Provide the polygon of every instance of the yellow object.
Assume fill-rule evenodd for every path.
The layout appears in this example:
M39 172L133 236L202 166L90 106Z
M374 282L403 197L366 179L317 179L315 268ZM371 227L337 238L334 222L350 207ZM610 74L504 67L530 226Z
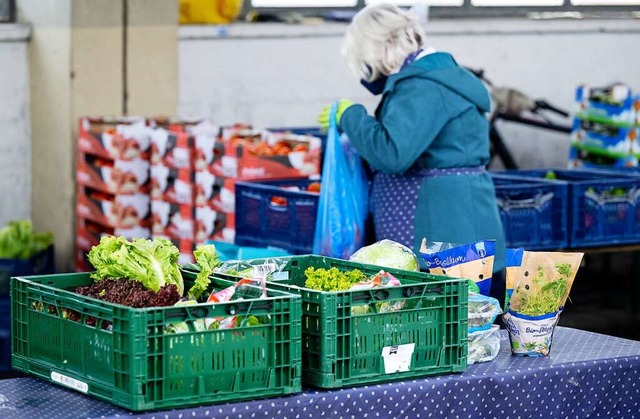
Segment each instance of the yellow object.
M229 23L235 20L241 12L243 0L180 0L180 13L179 24L222 24Z

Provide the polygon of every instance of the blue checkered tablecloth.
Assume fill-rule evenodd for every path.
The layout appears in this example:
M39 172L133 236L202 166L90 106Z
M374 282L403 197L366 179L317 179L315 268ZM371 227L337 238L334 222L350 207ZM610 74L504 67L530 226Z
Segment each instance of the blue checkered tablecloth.
M552 418L640 418L640 342L562 327L558 327L555 332L550 356L542 358L523 358L511 356L508 339L504 334L501 352L493 362L471 365L465 373L328 391L306 389L296 395L244 402L141 413L133 413L74 391L33 378L0 380L0 418L183 418L283 418L291 419L332 418Z

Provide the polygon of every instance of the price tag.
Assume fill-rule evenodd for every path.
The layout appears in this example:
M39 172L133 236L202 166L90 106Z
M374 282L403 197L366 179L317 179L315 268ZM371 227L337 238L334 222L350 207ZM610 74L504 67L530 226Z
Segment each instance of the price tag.
M64 385L84 393L88 393L88 384L86 383L72 378L52 371L51 374L51 379L56 382Z
M415 347L415 343L383 347L382 356L384 361L385 373L388 374L399 372L404 372L409 371L413 354Z

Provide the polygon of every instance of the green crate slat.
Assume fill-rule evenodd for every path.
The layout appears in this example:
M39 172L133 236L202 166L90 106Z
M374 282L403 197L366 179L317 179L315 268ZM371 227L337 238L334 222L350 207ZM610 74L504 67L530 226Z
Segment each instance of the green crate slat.
M294 393L301 390L301 355L300 350L301 328L301 301L297 295L267 289L267 298L259 298L259 289L255 287L256 297L224 303L174 307L135 309L79 295L66 290L92 283L88 273L15 278L11 283L12 299L12 359L14 368L60 384L61 379L69 386L77 385L88 394L134 411L149 410L259 398ZM226 317L234 314L270 316L269 324L175 334L164 333L165 325L184 321L189 322L199 318ZM77 311L81 316L80 322L63 318L64 309ZM233 283L214 277L213 282L215 289L225 288ZM95 317L97 327L86 324L87 317ZM192 273L183 272L186 284L194 278ZM111 330L105 329L106 322L111 323ZM64 376L78 381L72 383Z
M271 287L298 293L302 296L302 325L303 383L322 388L334 388L462 371L466 370L467 346L468 288L467 280L442 277L422 273L380 267L325 257L309 255L291 257L283 270L290 274L287 280L268 283ZM305 280L304 270L309 267L324 268L336 267L341 270L359 269L367 275L373 275L383 269L399 279L403 285L397 287L359 291L323 292L303 288ZM415 347L409 371L385 374L383 358L381 354L383 347L413 343ZM395 312L379 313L375 312L363 315L351 315L351 308L365 303L376 309L375 301L406 301L404 309Z

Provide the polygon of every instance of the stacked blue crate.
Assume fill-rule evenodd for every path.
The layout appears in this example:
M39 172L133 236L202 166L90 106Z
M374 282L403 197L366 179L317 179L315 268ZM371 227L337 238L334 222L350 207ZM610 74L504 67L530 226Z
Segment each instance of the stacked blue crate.
M525 179L521 177L515 177L506 172L492 172L492 177L495 187L496 196L505 234L506 243L508 247L523 247L529 250L550 250L566 248L568 244L568 207L567 182L538 179Z
M519 177L540 180L551 177L557 180L568 182L568 215L569 247L576 248L636 243L640 242L640 176L619 172L588 170L572 170L552 169L551 174L548 169L540 170L516 170L507 172L511 175Z

